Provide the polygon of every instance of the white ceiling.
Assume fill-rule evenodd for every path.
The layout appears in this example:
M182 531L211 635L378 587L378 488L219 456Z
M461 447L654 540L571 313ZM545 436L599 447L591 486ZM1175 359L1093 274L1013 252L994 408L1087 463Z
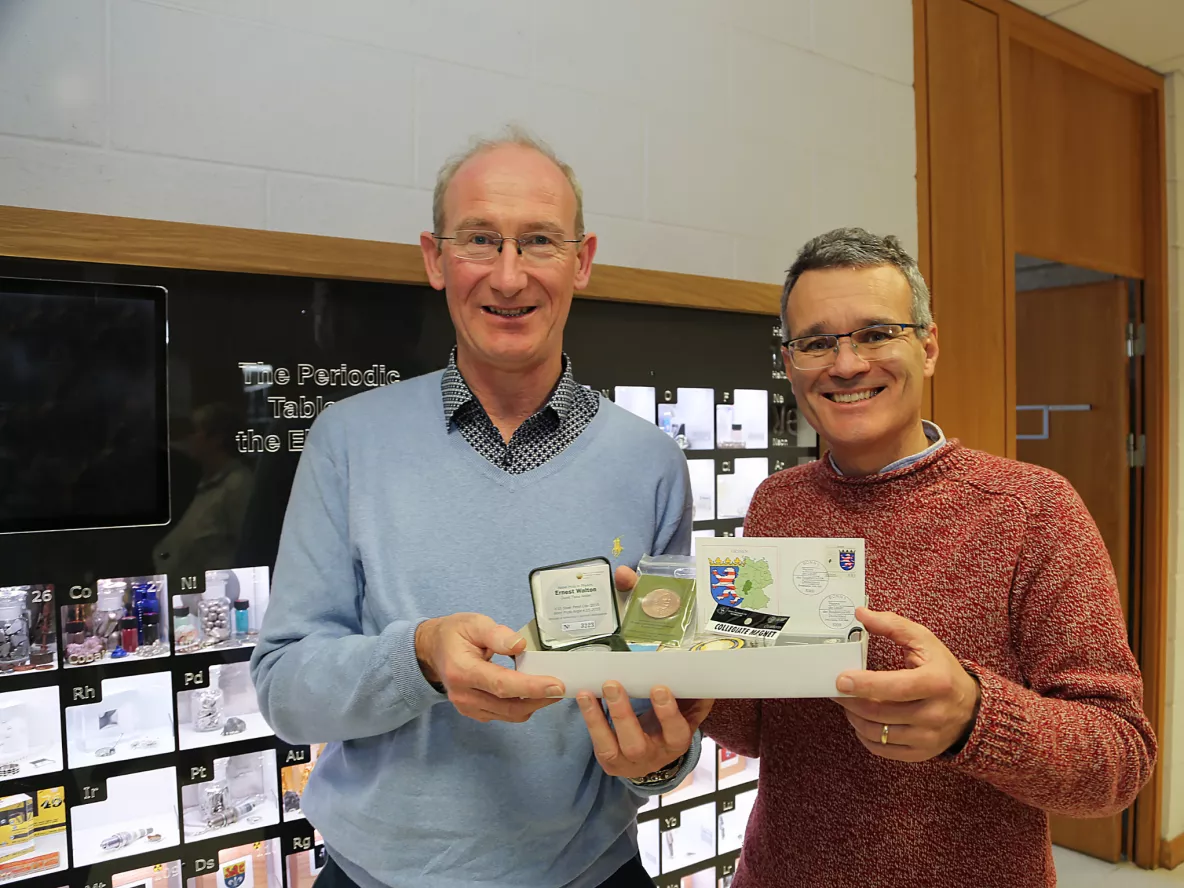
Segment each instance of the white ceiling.
M1018 4L1137 62L1163 73L1184 68L1184 0L1015 0Z

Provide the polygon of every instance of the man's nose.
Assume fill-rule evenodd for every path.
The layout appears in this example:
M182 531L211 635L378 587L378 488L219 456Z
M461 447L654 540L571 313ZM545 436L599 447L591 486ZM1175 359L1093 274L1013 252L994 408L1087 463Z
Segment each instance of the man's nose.
M849 336L839 339L835 361L830 369L830 373L844 378L854 376L867 370L868 362L859 353Z
M518 241L506 238L502 242L501 249L494 261L494 267L491 278L491 285L504 296L511 297L524 288L526 283L526 276L524 268L524 261L519 252Z

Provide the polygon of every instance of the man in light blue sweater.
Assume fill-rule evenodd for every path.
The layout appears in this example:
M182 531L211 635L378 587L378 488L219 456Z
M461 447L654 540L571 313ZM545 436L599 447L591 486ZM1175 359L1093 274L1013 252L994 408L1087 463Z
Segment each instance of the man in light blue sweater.
M627 888L652 885L637 857L635 815L646 794L676 786L698 761L697 729L711 701L681 704L658 687L640 720L617 684L605 690L617 737L595 749L579 711L554 678L523 675L491 660L522 649L517 632L532 616L527 574L534 567L604 554L616 566L635 566L642 554L689 551L692 507L687 466L680 449L663 432L575 383L561 340L574 291L587 285L597 239L583 231L580 193L571 170L522 133L479 145L441 170L434 201L434 230L421 238L429 281L445 293L458 340L447 370L345 399L321 415L309 433L291 494L274 575L273 595L251 663L263 714L279 736L290 743L331 742L310 778L301 806L325 838L331 860L319 878L322 888L455 888L476 884L514 888Z

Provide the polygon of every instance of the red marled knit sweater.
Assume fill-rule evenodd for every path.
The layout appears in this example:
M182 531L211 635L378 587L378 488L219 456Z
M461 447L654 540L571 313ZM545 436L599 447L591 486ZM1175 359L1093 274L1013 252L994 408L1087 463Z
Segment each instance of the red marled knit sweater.
M1127 808L1152 773L1157 744L1142 710L1142 680L1128 645L1111 563L1091 517L1067 480L1047 470L960 447L954 442L911 466L879 476L843 478L824 460L773 475L755 493L745 524L745 536L864 537L869 606L893 611L928 627L980 681L983 696L975 728L961 753L913 765L872 756L858 741L841 708L831 700L718 701L703 731L730 749L762 759L758 794L733 888L877 886L1007 888L1056 885L1045 810L1072 816L1102 816ZM885 639L872 638L868 654L869 669L903 669L900 651Z

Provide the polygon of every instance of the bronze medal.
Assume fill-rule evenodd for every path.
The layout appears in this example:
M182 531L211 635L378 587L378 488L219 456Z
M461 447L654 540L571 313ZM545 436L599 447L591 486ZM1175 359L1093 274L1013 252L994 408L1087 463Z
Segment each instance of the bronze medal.
M682 603L680 596L674 591L664 588L658 588L648 593L641 601L641 609L650 617L656 619L665 619L677 613Z

